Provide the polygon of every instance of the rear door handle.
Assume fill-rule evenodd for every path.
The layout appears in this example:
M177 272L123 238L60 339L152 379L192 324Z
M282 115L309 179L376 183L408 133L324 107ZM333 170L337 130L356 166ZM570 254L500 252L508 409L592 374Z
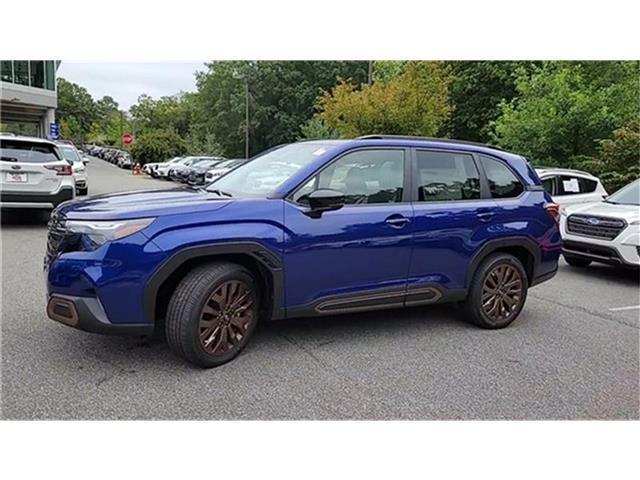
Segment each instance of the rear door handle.
M402 228L410 222L410 219L399 214L393 214L386 219L385 222L386 223L393 228L397 228L398 229Z
M491 211L482 211L476 214L476 215L478 219L482 222L487 222L491 220L492 220L495 215L495 212Z

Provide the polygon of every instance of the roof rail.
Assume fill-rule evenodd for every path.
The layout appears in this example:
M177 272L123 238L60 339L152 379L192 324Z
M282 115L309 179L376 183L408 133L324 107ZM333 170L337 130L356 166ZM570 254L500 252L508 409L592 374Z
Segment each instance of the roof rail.
M414 136L406 135L386 135L374 134L372 135L365 135L356 138L359 139L381 139L418 140L431 141L443 143L460 144L472 145L477 146L494 149L495 150L506 151L499 147L487 144L477 142L461 140L437 138L433 137Z

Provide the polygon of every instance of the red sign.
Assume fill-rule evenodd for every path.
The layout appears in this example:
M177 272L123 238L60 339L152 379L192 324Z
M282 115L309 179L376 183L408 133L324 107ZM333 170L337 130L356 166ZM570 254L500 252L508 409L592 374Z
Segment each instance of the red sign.
M130 145L133 141L133 137L131 133L124 133L122 136L122 138L123 144L128 145Z

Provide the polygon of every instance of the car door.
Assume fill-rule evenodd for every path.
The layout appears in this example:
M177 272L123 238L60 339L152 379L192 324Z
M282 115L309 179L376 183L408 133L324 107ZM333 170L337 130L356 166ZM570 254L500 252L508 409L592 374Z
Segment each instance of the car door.
M444 295L462 294L470 260L481 240L482 232L490 223L494 214L495 202L491 199L482 199L480 173L475 158L471 153L452 150L425 149L413 150L412 196L414 211L414 247L409 271L406 304L410 305L434 302Z
M284 260L287 315L354 311L382 306L403 306L407 273L410 259L413 228L413 210L407 195L409 169L408 151L402 148L367 148L349 151L333 161L307 181L285 201L284 221L288 233L285 242ZM318 218L309 217L306 196L313 191L326 188L341 191L345 196L345 204L341 209L324 213Z

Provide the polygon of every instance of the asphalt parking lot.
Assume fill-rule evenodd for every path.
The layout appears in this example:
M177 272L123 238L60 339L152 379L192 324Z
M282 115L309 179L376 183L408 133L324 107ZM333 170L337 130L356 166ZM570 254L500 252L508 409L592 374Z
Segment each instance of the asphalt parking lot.
M45 292L41 270L46 238L46 215L23 212L3 212L1 235L2 263L2 418L9 419L639 419L639 310L626 308L640 305L639 273L598 266L576 270L562 262L557 277L531 290L523 315L507 329L489 332L466 324L452 305L312 319L291 320L262 324L243 354L230 363L213 370L196 369L173 356L162 340L100 336L76 331L47 319L45 312ZM132 189L169 187L169 183L136 176L95 158L88 166L91 194Z

